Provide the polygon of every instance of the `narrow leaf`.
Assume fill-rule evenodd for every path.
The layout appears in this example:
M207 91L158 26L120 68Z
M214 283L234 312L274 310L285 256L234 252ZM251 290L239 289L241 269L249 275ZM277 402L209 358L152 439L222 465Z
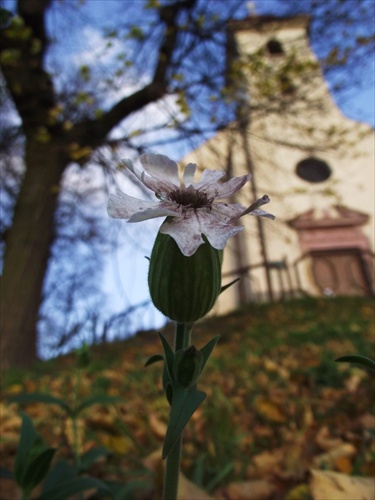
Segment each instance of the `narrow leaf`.
M165 355L165 364L169 377L169 378L172 382L173 379L173 375L174 357L174 353L168 342L165 338L160 332L159 336L163 346L163 348Z
M38 403L51 404L55 404L61 407L69 413L71 413L71 409L66 403L63 399L57 398L48 394L40 393L31 393L29 394L18 394L9 398L8 401L23 404Z
M65 500L75 494L84 492L89 489L99 489L104 490L107 494L112 496L111 492L107 485L101 481L94 478L88 477L80 477L71 479L59 484L59 486L44 492L41 496L38 497L38 500Z
M21 412L22 421L20 435L20 440L18 445L15 459L14 472L15 479L17 484L22 487L23 483L23 478L26 471L27 463L27 457L30 450L35 442L37 441L38 437L31 419L25 412Z
M199 351L201 352L203 356L203 360L201 372L203 372L203 370L210 356L218 341L220 337L221 336L217 336L213 338Z
M226 290L231 286L240 280L242 278L237 278L235 279L228 284L221 287L219 294L223 293Z
M159 354L154 354L156 355L151 356L146 362L144 366L146 367L157 362L162 361L165 359L163 355Z
M337 358L335 361L338 362L348 362L353 363L360 366L361 368L365 369L369 369L373 371L375 371L375 361L367 357L360 355L348 355Z
M123 398L122 397L103 395L99 395L87 399L82 402L74 411L74 415L76 416L83 410L93 405L98 404L104 405L124 402Z
M163 449L162 457L165 459L169 453L193 414L206 397L206 394L197 390L195 385L187 389L177 385L178 384L173 384L173 396L168 426Z

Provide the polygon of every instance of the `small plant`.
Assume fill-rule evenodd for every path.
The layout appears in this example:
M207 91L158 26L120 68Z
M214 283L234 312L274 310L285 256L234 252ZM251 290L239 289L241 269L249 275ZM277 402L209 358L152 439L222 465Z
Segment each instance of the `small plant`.
M26 413L21 412L22 420L20 439L17 451L13 473L2 468L2 476L10 479L14 479L23 492L23 500L29 499L32 490L44 480L41 494L36 500L64 500L72 495L89 489L96 488L111 495L111 490L102 482L92 478L80 476L99 458L110 454L106 448L101 446L95 447L82 454L80 448L78 426L80 416L83 411L97 404L105 405L121 402L122 398L114 396L103 395L91 396L79 401L79 392L83 373L91 363L91 353L88 346L84 345L77 351L75 373L71 405L64 398L58 398L47 393L40 393L36 392L18 394L9 398L9 402L22 404L43 403L49 405L57 405L65 412L66 416L72 422L72 433L74 464L72 465L64 461L59 461L52 469L50 465L57 449L45 447L41 438L36 432L31 419Z
M16 454L13 473L2 468L0 471L3 478L14 479L22 492L22 500L30 500L33 490L44 480L40 493L35 500L65 500L74 494L81 493L89 489L96 489L111 496L111 491L103 482L91 477L80 477L78 469L63 461L57 463L51 468L52 461L54 457L56 450L45 445L41 437L37 433L30 417L25 413L21 411L22 422L20 434L20 439Z

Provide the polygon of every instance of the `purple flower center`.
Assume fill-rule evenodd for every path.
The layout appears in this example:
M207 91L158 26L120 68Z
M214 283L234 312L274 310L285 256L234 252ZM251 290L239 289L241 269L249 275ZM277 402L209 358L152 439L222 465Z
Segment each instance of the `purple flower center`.
M168 196L170 200L186 208L193 208L195 209L205 207L211 208L213 200L208 198L205 192L200 191L191 186L187 188L179 188L174 191L170 192Z

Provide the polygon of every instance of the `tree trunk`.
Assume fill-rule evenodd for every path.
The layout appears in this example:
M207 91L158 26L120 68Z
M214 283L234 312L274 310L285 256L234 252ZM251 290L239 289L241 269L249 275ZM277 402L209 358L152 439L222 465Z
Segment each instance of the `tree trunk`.
M26 367L36 359L38 313L42 297L43 283L50 252L51 244L54 238L54 221L60 182L66 163L66 158L55 142L44 144L29 140L26 147L25 162L27 167L15 209L12 227L7 235L1 284L1 303L0 318L1 326L0 365L1 371L16 366Z

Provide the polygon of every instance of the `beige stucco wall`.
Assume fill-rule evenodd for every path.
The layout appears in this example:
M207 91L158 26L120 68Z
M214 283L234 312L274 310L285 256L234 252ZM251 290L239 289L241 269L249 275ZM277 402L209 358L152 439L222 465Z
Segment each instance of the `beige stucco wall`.
M249 170L246 164L245 142L250 152L259 196L269 194L272 203L265 208L277 216L275 221L263 219L263 226L266 238L268 261L279 261L285 258L291 264L301 256L301 249L296 231L286 223L309 210L314 210L314 217L328 216L333 217L337 216L332 206L341 205L369 215L368 221L361 229L370 243L370 247L374 252L374 149L375 143L374 132L369 126L355 122L343 116L330 97L319 68L310 67L310 76L302 75L293 80L299 86L292 98L281 95L279 101L285 103L285 109L277 108L272 99L269 113L264 113L267 97L251 93L255 81L250 73L245 77L253 110L245 141L235 126L219 134L184 158L183 162L195 162L202 168L227 170L229 164L233 175L241 175ZM262 47L270 37L270 33L283 43L286 54L292 51L304 60L316 61L306 38L306 19L290 25L273 23L255 30L236 32L239 54L246 58L249 53ZM241 243L243 262L253 266L262 262L256 217L247 216L240 220L246 229L237 237L241 242L230 241L225 252L223 273L233 270L239 265L234 256ZM311 183L298 177L295 172L298 161L310 156L319 157L331 167L331 176L323 182ZM241 286L250 297L264 297L267 289L264 269L260 267L243 276ZM216 312L223 313L238 306L238 284L223 294L216 308ZM300 263L299 270L303 288L310 294L319 293L312 278L311 265L308 259ZM246 206L253 202L250 186L245 186L236 200ZM269 66L282 64L281 60L266 56ZM278 292L279 285L277 273L272 272L273 287Z

